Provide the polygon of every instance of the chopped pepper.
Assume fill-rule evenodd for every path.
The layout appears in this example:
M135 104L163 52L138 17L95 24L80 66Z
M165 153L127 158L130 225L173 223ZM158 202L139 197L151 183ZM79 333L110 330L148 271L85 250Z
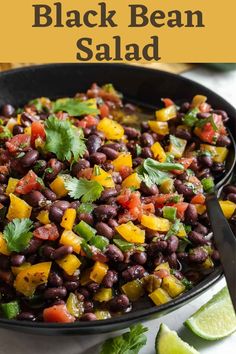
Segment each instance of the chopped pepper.
M92 175L91 179L96 181L102 185L103 187L110 188L114 188L115 186L113 179L110 173L107 172L102 169L101 167L97 166L96 165L98 172L95 176L95 174Z
M174 275L170 275L168 276L163 278L162 284L162 288L173 298L179 295L185 291L185 287L182 282L177 279Z
M112 165L114 166L115 171L120 171L124 166L132 168L132 157L130 153L126 153L121 153L120 154L116 159L112 161Z
M160 135L164 136L169 134L169 131L168 122L152 121L148 121L149 126L152 131L159 135Z
M80 267L81 263L79 259L74 255L72 254L70 254L61 259L56 261L59 266L69 275L73 275L78 268Z
M7 215L6 214L7 219L11 221L12 220L15 218L20 218L18 219L26 218L30 218L32 207L26 203L23 199L19 198L15 195L11 193L10 192L9 198L10 196L10 204Z
M82 220L81 220L79 224L78 224L74 227L74 231L80 235L81 237L87 241L88 241L95 235L97 231L88 224Z
M183 139L179 138L175 137L177 136L170 135L170 140L169 151L173 156L177 158L181 158L185 150L187 143L187 141Z
M108 140L117 140L121 139L124 135L124 129L120 124L115 121L105 117L101 120L100 121L97 126L97 130L103 132L105 136Z
M107 265L98 261L97 260L92 268L90 275L90 279L95 282L99 284L101 283L108 270L109 269Z
M160 162L165 162L167 157L165 152L163 148L159 142L155 142L151 147L151 151L153 152L155 159L156 159Z
M123 285L122 288L123 292L127 295L130 301L135 301L139 299L140 297L144 295L144 291L143 286L141 281L136 279L136 280L131 281Z
M175 207L165 206L163 208L163 217L171 221L174 221L176 218L177 209Z
M145 239L145 231L141 229L137 226L133 224L134 223L130 221L125 224L122 224L116 227L116 231L127 241L133 243L144 243Z
M17 301L11 301L13 302L4 303L0 305L0 308L2 313L5 318L9 319L16 318L16 316L20 313L20 309L19 305Z
M57 196L59 198L66 196L68 193L67 189L65 187L65 181L63 176L59 175L55 178L55 179L50 185L50 187L52 190Z
M83 303L81 300L80 302L78 298L74 293L70 293L66 303L66 306L69 313L76 318L80 318L84 312L84 308Z
M95 301L102 302L106 302L112 299L113 295L112 290L111 288L103 288L101 289L95 294L93 298Z
M75 221L76 215L76 210L72 208L69 208L65 210L62 220L60 225L65 229L68 230L72 230Z
M228 200L223 200L225 201L219 201L219 203L223 212L225 217L228 219L230 219L232 216L236 208L236 204Z
M175 105L171 105L171 106L165 108L159 109L161 110L156 111L156 117L157 121L165 122L170 120L176 117L177 113L177 109Z
M10 195L12 192L13 194L19 181L19 179L14 178L10 177L8 181L7 187L5 193L7 194L5 195Z
M141 219L141 224L146 227L152 230L163 232L165 232L169 231L171 225L169 220L165 219L166 218L157 217L154 215L143 215Z
M172 299L169 295L164 289L160 288L159 288L155 290L150 294L148 295L155 304L156 306L161 305L166 303L172 300Z
M132 187L136 189L139 189L141 184L141 180L138 174L136 172L132 174L125 178L123 182L122 183L122 187L124 188L128 188Z
M81 246L82 238L81 238L74 233L73 231L69 230L64 230L61 236L60 240L60 244L62 244L68 246L72 246L75 253L79 254L81 250Z
M90 245L94 246L102 251L104 251L108 245L109 244L109 240L106 237L98 235L94 235L90 240L90 242L89 240Z
M38 215L37 217L37 221L38 219L42 224L46 225L51 223L49 217L49 211L47 210L41 210Z
M0 254L2 254L8 256L10 255L10 251L8 249L7 244L4 238L3 239L3 235L0 231Z

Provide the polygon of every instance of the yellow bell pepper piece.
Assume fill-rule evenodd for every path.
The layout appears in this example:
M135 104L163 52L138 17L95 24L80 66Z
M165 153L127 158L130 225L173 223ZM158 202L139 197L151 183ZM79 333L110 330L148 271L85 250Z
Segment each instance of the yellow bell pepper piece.
M116 171L120 171L121 168L125 166L125 167L129 167L132 168L132 157L130 153L120 153L120 154L116 159L112 161L112 165L114 166L114 170Z
M7 130L8 128L10 132L12 132L15 125L18 124L16 119L12 118L10 118L7 123L6 126Z
M32 207L25 202L24 200L19 198L15 195L11 193L10 192L9 198L10 196L10 204L7 215L6 214L7 219L11 221L12 220L15 218L21 218L19 219L26 218L30 218Z
M150 294L148 295L154 303L154 304L158 306L166 303L172 300L172 299L169 295L164 289L160 288L159 288L155 290Z
M174 190L174 183L173 178L169 178L165 180L161 183L160 188L160 192L166 194L172 193Z
M116 227L116 231L127 241L133 243L144 243L145 241L145 231L141 229L137 226L133 224L134 223L130 221L124 224L120 224L120 225Z
M207 257L207 258L201 265L202 268L205 269L212 269L214 267L214 263L211 258L212 257Z
M80 267L81 263L79 259L74 255L72 254L70 254L61 259L56 261L57 264L69 275L73 275L78 268Z
M43 262L31 266L28 268L21 271L16 277L14 284L15 289L26 296L29 297L33 295L37 287L41 284L47 283L47 282L51 267L52 262Z
M90 275L90 280L91 280L99 284L101 283L107 272L109 268L105 263L102 263L98 261L97 260L92 268Z
M165 162L167 157L165 152L163 148L159 142L155 142L151 147L151 151L153 152L155 159L156 159L160 162Z
M236 208L236 204L228 200L224 200L226 201L219 201L219 203L223 212L225 217L228 219L230 219L232 216Z
M137 173L136 172L132 174L125 178L125 179L122 183L122 187L125 188L133 187L137 189L139 189L141 184L141 180Z
M157 121L165 122L170 120L176 117L177 113L177 109L175 105L171 105L171 106L165 108L159 109L161 110L156 111L156 117Z
M63 176L58 175L54 181L50 184L50 187L52 190L57 196L59 198L66 196L68 193L67 189L65 187L65 182Z
M8 249L7 244L4 238L3 239L3 235L0 231L0 254L2 254L8 256L9 256L11 252Z
M134 280L127 283L122 286L122 291L126 294L130 301L135 301L139 299L140 297L144 295L144 291L143 286L140 280Z
M31 136L31 127L29 126L30 127L25 127L24 129L24 133Z
M75 221L76 215L76 210L72 208L67 208L69 209L66 209L63 215L62 221L61 221L60 225L67 230L72 230Z
M47 210L44 210L40 211L37 217L36 217L38 221L39 221L43 224L46 225L51 223L49 217L49 212Z
M169 129L168 122L154 121L148 121L149 126L152 131L159 135L160 135L164 136L169 134Z
M218 147L207 144L201 144L200 146L200 150L203 151L208 151L212 154L212 158L214 162L221 163L222 163L226 160L229 150L225 147Z
M170 267L168 262L166 262L159 264L155 269L155 271L162 270L162 269L167 270L170 274Z
M77 318L80 318L84 312L84 308L83 303L81 300L80 302L78 298L74 293L70 293L68 298L66 302L66 306L69 313L73 316Z
M111 315L109 311L105 310L97 310L93 313L95 313L97 320L102 320L111 318Z
M146 227L152 230L163 232L166 232L170 230L171 224L169 220L164 218L158 217L157 217L154 215L143 215L141 219L141 224Z
M101 167L97 166L96 166L99 171L99 174L97 175L93 175L91 178L91 180L97 181L99 183L104 187L109 188L113 188L115 187L115 183L114 182L111 174L103 170Z
M12 266L11 269L13 274L16 276L23 270L29 269L31 267L31 263L27 262L24 262L21 266L15 267Z
M108 118L104 118L98 123L97 127L97 130L103 132L107 140L117 140L121 139L124 135L124 129L120 124L115 121Z
M106 302L112 299L113 295L112 290L111 288L103 288L101 289L94 295L93 300L100 302Z
M163 278L162 284L162 288L173 298L179 295L185 291L185 287L182 283L182 282L178 280L175 276L171 275L168 276Z
M14 178L10 177L8 181L8 185L7 185L5 193L7 194L5 195L10 195L10 193L14 193L16 187L19 181L19 179Z
M188 142L184 139L178 138L177 137L171 138L173 136L170 136L170 140L169 151L173 156L177 158L181 158L185 150L187 143Z
M201 215L204 213L205 213L206 209L206 206L201 204L195 204L195 208L196 208L198 214Z
M187 235L186 231L183 225L184 224L181 224L178 231L177 236L181 238L188 236Z
M64 230L62 234L59 242L64 245L67 246L72 246L75 253L79 254L81 250L81 245L82 239L73 232L74 231L68 230Z
M191 105L194 109L195 107L198 108L201 104L206 102L207 98L206 96L201 95L198 95L194 96L194 97L191 104Z

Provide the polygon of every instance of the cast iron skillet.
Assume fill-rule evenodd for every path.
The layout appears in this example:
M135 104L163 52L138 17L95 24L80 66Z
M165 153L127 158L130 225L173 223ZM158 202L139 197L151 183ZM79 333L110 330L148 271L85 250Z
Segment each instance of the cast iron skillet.
M129 98L138 102L142 102L148 105L157 106L160 102L161 97L170 97L176 101L186 99L190 100L196 94L205 94L215 109L222 109L228 112L230 118L229 127L234 137L236 130L236 111L230 104L210 90L188 79L165 72L133 66L117 64L51 64L46 65L24 68L6 72L0 74L0 108L3 104L10 103L19 106L36 97L47 96L53 99L58 97L73 96L76 92L86 90L94 82L100 84L113 83L116 88L123 93L125 98ZM219 265L215 270L193 289L167 304L158 307L152 306L140 309L122 316L106 320L89 322L78 322L70 324L58 324L36 323L12 320L0 319L0 327L31 333L48 335L63 334L86 334L112 331L127 327L131 324L144 320L155 318L182 306L189 301L198 296L218 281L222 276L222 269ZM229 154L227 173L224 179L227 180L231 172L235 157L234 154Z

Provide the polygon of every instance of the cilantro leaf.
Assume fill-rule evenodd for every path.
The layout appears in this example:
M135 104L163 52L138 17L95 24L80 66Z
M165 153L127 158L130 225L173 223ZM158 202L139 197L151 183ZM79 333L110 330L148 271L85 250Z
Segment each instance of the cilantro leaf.
M127 332L122 335L106 340L103 344L101 349L100 354L138 354L141 348L146 344L147 340L146 336L143 334L148 330L143 325L139 323L130 327L130 332Z
M68 121L63 121L58 119L54 116L50 116L45 122L46 135L46 139L45 148L47 151L52 152L56 155L58 159L63 161L66 160L71 160L71 158L77 159L83 155L86 149L86 146L84 142L83 134L81 130L75 127Z
M98 114L101 112L96 108L94 108L94 104L93 102L89 100L85 101L79 101L78 99L74 98L66 98L62 99L59 99L53 103L53 112L63 111L68 113L71 116L79 116L91 114Z
M66 188L69 192L70 197L74 198L75 199L79 199L81 198L82 203L92 202L98 199L102 193L103 189L102 185L96 181L92 181L84 179L71 178L71 179L65 182L65 186Z
M10 130L5 126L1 126L0 129L0 139L8 139L12 137L12 134Z
M33 235L30 231L33 225L33 222L29 219L28 218L22 219L14 218L10 223L6 225L3 232L3 236L7 244L9 251L14 252L12 251L19 252L25 249Z

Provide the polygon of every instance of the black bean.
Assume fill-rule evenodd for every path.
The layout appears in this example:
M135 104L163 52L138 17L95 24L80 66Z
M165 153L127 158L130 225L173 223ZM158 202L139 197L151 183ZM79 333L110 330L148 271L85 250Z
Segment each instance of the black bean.
M207 235L208 231L207 227L201 224L202 223L197 223L195 229L194 227L194 231L199 233L203 235Z
M188 236L189 240L193 243L197 245L203 245L208 243L208 241L203 237L205 236L195 231L191 231Z
M79 286L79 281L66 281L68 282L64 282L64 286L65 286L68 292L74 292Z
M32 123L39 120L39 116L28 114L30 113L24 112L21 115L21 123L24 127L28 127L31 126Z
M204 113L201 112L197 114L197 117L200 119L205 119L210 117L211 115L211 114L207 112L202 112Z
M122 151L123 145L119 143L109 143L105 145L105 146L115 150L118 151Z
M185 212L185 223L189 224L190 225L196 225L198 217L197 211L195 205L191 204L189 204Z
M147 259L147 254L144 252L135 252L132 256L132 258L133 262L134 262L140 265L144 265L146 263Z
M72 253L73 253L73 247L71 246L62 246L58 248L54 251L53 255L53 259L58 260L56 259L60 259Z
M18 315L17 316L17 320L24 321L31 321L31 322L36 320L36 318L34 314L30 312L22 312Z
M177 237L173 235L168 238L167 243L166 252L171 253L173 253L177 251L179 243L179 241L178 237Z
M116 197L118 194L117 190L114 188L107 188L109 189L105 189L102 193L99 199L102 201L106 201L108 199L112 197Z
M23 134L24 132L24 128L20 125L16 124L13 128L12 132L14 136L19 134Z
M77 176L77 175L80 171L90 167L90 163L89 161L84 159L80 159L78 162L73 164L72 169L72 174L73 176Z
M211 172L209 168L206 168L201 170L197 172L196 171L196 175L199 179L208 178L211 176Z
M95 293L99 290L99 286L100 287L98 283L94 282L91 283L87 285L87 289L92 293L94 294Z
M207 258L208 255L206 250L205 250L201 247L196 247L189 252L189 257L188 255L189 262L194 263L200 263L204 262Z
M122 182L122 177L119 172L112 172L112 178L115 184L121 184Z
M113 160L117 158L119 154L117 150L111 148L106 146L107 145L103 145L99 150L101 152L105 154L108 160Z
M217 140L217 145L222 146L222 147L229 146L231 143L231 141L229 137L225 135L220 135Z
M144 147L143 149L142 147L141 153L141 157L146 158L153 158L153 154L150 148L148 147Z
M84 301L83 308L84 306L84 313L91 313L91 311L93 311L94 306L92 301Z
M130 281L135 279L139 279L142 278L145 272L145 269L140 265L135 265L133 266L132 266L126 270L122 272L122 276L125 281Z
M118 226L118 222L116 220L112 219L111 218L108 222L108 225L113 229Z
M186 252L178 252L177 254L177 258L181 261L186 261L188 257L188 253Z
M7 271L0 269L0 279L2 282L7 284L10 285L13 283L13 278L14 280L13 274L9 271Z
M10 202L9 196L8 196L4 194L0 194L0 203L4 205L4 206L8 206Z
M65 287L61 286L62 287L58 287L50 288L46 289L44 293L44 298L47 299L53 299L57 298L62 299L60 298L65 298L67 294L67 291Z
M132 127L124 127L125 134L126 134L129 139L133 139L138 137L140 136L140 132L136 129Z
M5 104L2 108L2 115L7 118L10 118L15 116L15 108L10 104Z
M12 255L10 260L11 260L12 267L13 266L17 267L21 265L25 262L25 256L21 254L15 254L13 255Z
M174 185L176 189L179 194L184 194L182 195L186 198L190 198L189 199L193 197L194 195L194 193L192 189L183 183L178 179L177 178L174 182Z
M165 250L167 247L167 241L163 240L158 240L158 241L150 243L148 247L148 254L152 257L153 257L161 251L161 252Z
M190 103L189 102L185 102L183 103L182 103L180 107L180 111L184 113L187 113L190 108Z
M103 222L98 222L95 227L99 235L105 236L106 238L111 239L112 239L114 235L114 231L113 230L110 226Z
M53 259L54 259L54 255L55 249L53 247L49 246L45 246L42 248L42 252L44 256L45 257L50 260Z
M64 211L58 207L56 206L52 205L49 210L49 217L52 222L61 223L63 217Z
M103 279L102 284L107 288L112 288L114 284L118 282L118 273L116 271L112 270L108 270L108 271Z
M30 241L28 246L27 247L23 252L24 255L33 254L37 252L38 248L42 245L43 241L37 238L32 238Z
M33 167L34 172L38 175L43 175L44 172L47 166L47 162L44 160L40 160L36 161Z
M236 193L236 186L232 185L226 185L225 187L224 185L223 191L225 194Z
M5 175L0 173L0 183L2 184L6 184L8 180L8 177Z
M74 201L70 203L70 208L78 210L76 209L79 207L80 203L78 200L76 201Z
M57 197L55 193L51 190L48 188L46 188L42 191L43 193L46 198L47 199L53 202L56 201Z
M0 269L8 270L10 266L10 262L9 257L8 257L4 255L0 254Z
M35 164L39 156L39 152L36 150L31 150L27 152L26 153L22 159L21 157L21 162L23 167L28 168Z
M143 133L148 131L149 130L149 126L148 122L144 121L145 122L141 122L140 128L141 126L141 132Z
M206 155L202 155L198 157L199 161L203 166L210 167L213 165L213 161L211 156Z
M105 221L110 219L116 217L117 213L117 208L113 206L109 205L100 205L94 209L94 214L97 219L97 220L101 221Z
M227 112L226 112L222 110L213 110L212 112L218 115L221 115L223 122L225 123L229 120L229 116L228 116Z
M24 196L24 199L30 206L35 207L40 207L44 206L46 202L46 198L45 197L41 192L34 190Z
M93 313L87 313L83 314L80 318L80 321L92 321L97 320L97 318L95 314Z
M116 246L112 244L110 244L107 249L106 254L109 259L115 262L123 262L124 258L124 256L121 250Z
M182 139L189 141L192 139L192 135L191 132L185 129L177 129L175 133L175 136Z
M90 128L83 128L83 133L86 138L92 133L92 129Z
M172 254L166 256L165 259L169 264L171 268L178 268L178 262L176 253L172 253Z
M102 143L102 142L101 138L94 134L92 136L91 134L88 138L86 145L89 152L91 154L95 153L100 147Z
M79 300L80 297L84 297L82 298L86 299L90 297L90 292L85 287L81 287L79 290L79 292L76 292L76 294ZM83 302L83 299L82 300Z
M155 195L159 194L159 190L157 186L154 184L153 184L149 187L147 186L145 182L142 181L140 187L141 192L146 195L148 196Z
M54 158L53 158L49 160L47 164L47 167L45 175L45 179L48 181L50 181L54 180L61 171L63 168L63 163Z
M105 163L106 159L106 155L104 153L100 152L96 152L90 155L90 162L92 166L96 165L100 165L104 163Z
M114 167L112 163L110 162L106 162L101 166L106 172L111 171L115 170L114 169Z
M59 208L63 211L64 211L70 207L70 203L67 201L63 200L59 200L57 201L56 201L52 204L55 206Z
M90 225L93 225L94 222L93 215L88 213L80 213L79 215L79 219L85 222Z
M58 287L62 286L63 282L62 277L57 273L53 271L54 272L50 272L48 280L48 284L53 287Z
M109 302L109 307L112 312L117 312L126 310L130 305L129 299L126 295L122 294L115 297Z
M217 174L223 173L225 169L225 165L222 163L218 163L214 162L212 166L212 172L213 172Z
M200 282L199 281L201 278L201 276L199 272L191 270L189 270L189 271L185 273L186 278L190 281L194 283Z
M144 160L144 159L140 157L136 157L138 158L133 159L133 166L134 168L142 164Z
M229 193L227 196L227 198L228 200L234 202L232 203L236 203L236 194L234 193Z
M220 256L218 250L213 250L212 255L211 253L211 258L215 261L216 261L220 260Z
M151 134L147 133L143 133L141 136L140 141L141 146L145 146L149 147L153 145L154 144L154 140Z

